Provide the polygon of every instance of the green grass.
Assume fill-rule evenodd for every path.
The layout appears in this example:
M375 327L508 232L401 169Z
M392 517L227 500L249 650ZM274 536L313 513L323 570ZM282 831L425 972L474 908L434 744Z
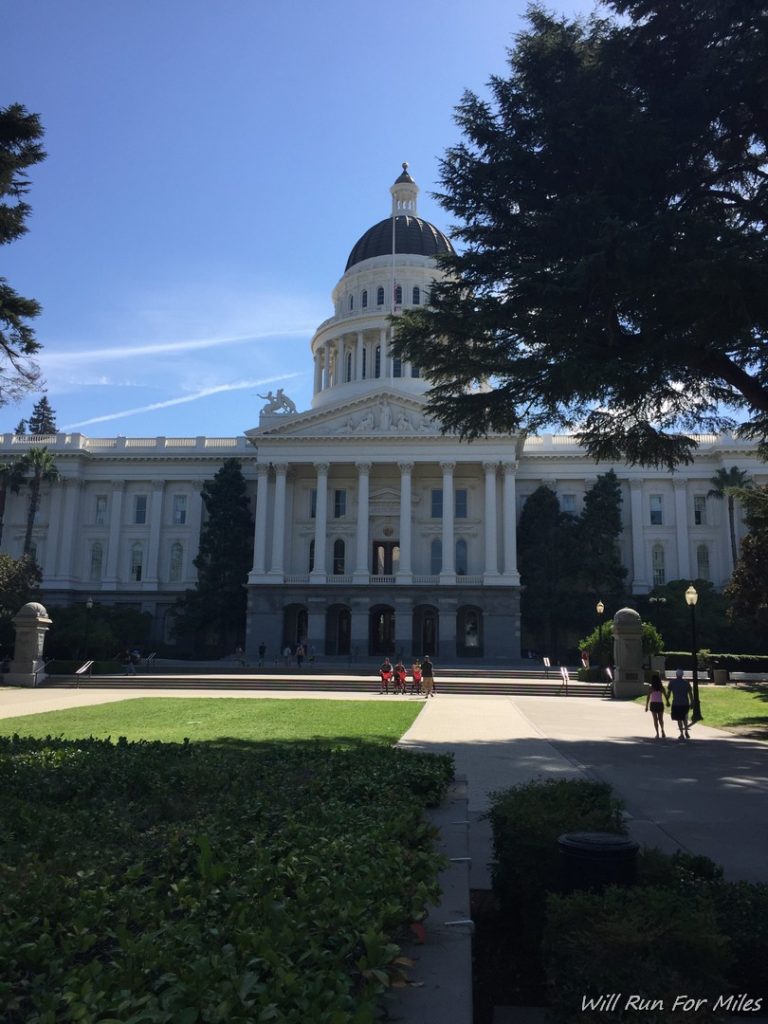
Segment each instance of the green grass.
M768 729L768 687L728 687L700 685L699 690L701 707L703 715L703 724L719 728L750 727L757 729ZM637 698L638 703L645 704L645 697Z
M394 744L410 726L421 709L421 704L399 701L390 702L228 698L139 698L72 709L9 718L0 720L0 734L41 737L58 736L68 739L93 738L117 740L121 735L130 740L157 740L165 742L198 741L216 742L232 740L261 743L273 741L324 741L336 746L350 746L360 742Z

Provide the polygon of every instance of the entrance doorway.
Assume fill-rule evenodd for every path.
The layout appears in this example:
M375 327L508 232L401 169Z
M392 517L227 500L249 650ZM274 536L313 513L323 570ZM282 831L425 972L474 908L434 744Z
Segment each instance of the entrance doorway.
M390 606L377 606L370 611L369 618L369 653L374 656L392 655L395 650L395 610Z
M420 606L413 610L413 636L417 649L415 653L420 656L427 655L433 656L437 654L438 642L438 627L439 619L438 610L432 606Z

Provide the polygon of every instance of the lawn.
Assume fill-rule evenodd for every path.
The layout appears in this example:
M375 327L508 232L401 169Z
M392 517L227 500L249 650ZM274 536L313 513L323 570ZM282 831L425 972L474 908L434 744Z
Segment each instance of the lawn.
M254 743L319 740L337 746L350 746L360 742L390 745L396 742L410 726L421 709L422 703L399 701L391 702L230 698L139 698L84 707L4 719L0 720L0 735L55 736L71 739L87 737L170 742L193 741L241 741Z
M699 690L701 707L703 715L703 724L718 728L730 729L741 732L750 731L757 733L768 732L768 687L759 685L741 686L722 686L700 685ZM645 700L644 696L636 700L644 704Z

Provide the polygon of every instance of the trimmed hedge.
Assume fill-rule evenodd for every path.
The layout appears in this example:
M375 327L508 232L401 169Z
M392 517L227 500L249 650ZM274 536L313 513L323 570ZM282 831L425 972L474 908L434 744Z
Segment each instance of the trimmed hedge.
M768 655L717 653L701 650L698 659L699 664L702 668L725 669L738 672L755 673L762 673L768 676ZM691 652L670 651L661 653L666 660L666 669L690 668L692 659Z
M423 819L424 806L440 803L452 774L452 759L379 747L332 750L326 745L217 746L19 738L0 738L0 812L5 828L0 843L0 883L3 927L0 931L0 997L4 1024L196 1024L202 1022L312 1024L372 1024L380 996L401 968L397 937L436 897L440 860L433 851L435 832Z

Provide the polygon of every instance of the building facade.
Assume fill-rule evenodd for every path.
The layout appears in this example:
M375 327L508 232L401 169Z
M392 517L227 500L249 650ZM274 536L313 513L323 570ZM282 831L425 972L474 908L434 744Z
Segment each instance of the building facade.
M450 249L450 241L417 213L418 188L405 167L391 189L392 211L356 241L333 295L334 314L319 326L310 344L314 370L312 407L300 412L281 391L271 394L256 426L237 438L88 438L78 433L43 437L1 435L0 458L7 460L43 443L54 456L62 479L47 489L33 532L36 557L43 570L45 601L51 605L94 599L131 604L154 615L158 640L169 639L174 600L195 582L194 565L202 518L201 488L227 457L241 459L255 515L254 563L248 578L247 652L253 659L262 641L273 651L302 641L327 657L431 653L444 661L482 657L488 662L516 660L520 653L520 581L517 564L516 524L525 499L544 482L557 493L564 511L579 514L585 494L600 473L615 469L623 494L621 552L632 591L641 595L674 578L703 578L723 586L732 570L726 504L708 496L716 470L738 466L760 483L768 483L768 468L757 459L754 444L716 436L702 436L695 462L672 473L625 466L597 466L569 435L526 437L494 435L468 443L443 433L426 412L426 383L418 367L392 358L390 316L427 302L438 271L434 257ZM8 495L2 548L15 556L22 552L27 497Z

